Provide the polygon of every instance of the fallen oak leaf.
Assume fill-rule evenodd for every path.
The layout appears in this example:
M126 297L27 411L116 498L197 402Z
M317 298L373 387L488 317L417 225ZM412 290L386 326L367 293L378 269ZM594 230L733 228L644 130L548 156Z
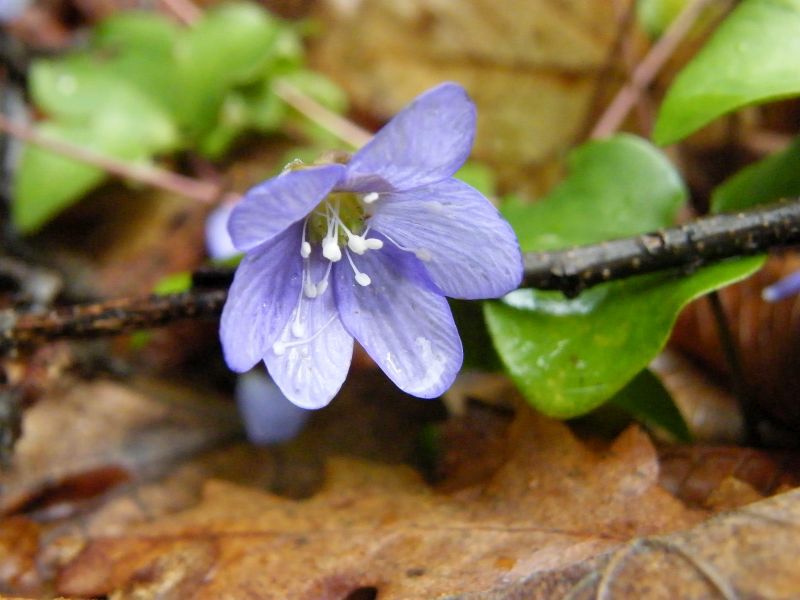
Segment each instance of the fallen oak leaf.
M628 430L605 453L588 450L562 424L533 416L526 409L514 426L511 458L487 483L449 495L435 493L411 469L342 458L329 461L325 486L317 495L300 502L217 481L207 482L203 501L197 507L119 534L90 538L80 552L62 565L55 585L59 593L81 597L115 593L117 597L196 597L327 598L339 600L356 589L374 588L382 599L429 597L491 588L502 581L519 580L535 572L565 568L607 551L638 535L649 535L687 527L705 516L706 512L689 510L657 485L658 459L646 435L636 428Z
M128 384L102 379L86 382L73 382L62 389L51 391L26 412L23 418L23 434L17 445L11 467L0 474L0 516L47 506L52 502L62 504L95 496L135 476L155 476L186 456L205 448L209 448L238 434L240 427L235 407L210 393L199 393L186 387L141 378Z

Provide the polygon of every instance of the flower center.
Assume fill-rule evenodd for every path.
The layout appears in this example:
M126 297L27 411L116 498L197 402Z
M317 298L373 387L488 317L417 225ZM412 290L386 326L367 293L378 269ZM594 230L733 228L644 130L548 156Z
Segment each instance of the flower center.
M371 278L356 266L350 253L361 255L370 250L380 250L383 246L383 241L376 238L368 238L369 226L364 227L368 206L380 197L377 193L359 194L347 192L335 192L328 195L312 212L304 222L300 253L304 260L302 294L309 298L314 298L324 293L327 289L332 264L346 258L353 272L355 281L362 286L370 286ZM314 244L320 244L323 257L329 261L323 278L316 283L312 280L308 262Z

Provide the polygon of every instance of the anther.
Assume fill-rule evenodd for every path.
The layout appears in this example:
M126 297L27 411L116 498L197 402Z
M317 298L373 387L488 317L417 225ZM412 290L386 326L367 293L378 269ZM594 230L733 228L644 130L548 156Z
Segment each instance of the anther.
M322 241L322 253L325 258L332 262L338 262L343 257L337 241L334 237L325 237Z
M348 248L354 252L359 255L363 255L369 248L367 241L363 237L355 235L350 235L347 242Z
M379 193L375 192L371 192L366 194L362 197L363 202L366 204L370 204L378 200L379 198Z
M306 297L312 299L316 297L319 292L317 287L311 280L306 280L304 283L304 293Z
M357 268L350 255L348 251L346 254L349 263L354 272L355 276L355 281L360 285L365 287L371 285L371 278L366 274L362 272Z
M375 238L365 239L367 249L373 250L377 250L382 248L384 244L382 240Z
M312 248L311 247L310 243L304 240L301 244L301 248L300 253L303 258L307 258L310 256Z

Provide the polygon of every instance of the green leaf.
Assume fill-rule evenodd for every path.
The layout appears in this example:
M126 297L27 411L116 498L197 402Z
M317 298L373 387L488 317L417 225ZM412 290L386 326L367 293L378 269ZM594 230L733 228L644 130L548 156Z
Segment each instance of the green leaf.
M77 200L104 180L107 176L102 170L48 151L36 146L26 146L21 158L19 167L14 180L12 214L15 225L22 233L33 233L59 212ZM43 135L60 139L104 153L128 159L143 158L143 153L132 140L111 135L100 138L93 132L82 127L74 128L53 123L45 123L38 128Z
M610 399L609 403L626 411L639 421L650 427L664 429L679 441L689 443L692 437L685 420L675 404L670 394L659 379L650 370L645 369L636 376L621 390Z
M560 418L568 418L583 414L602 404L621 389L661 351L681 309L692 300L748 276L764 263L761 257L726 262L707 267L688 277L678 273L648 275L595 287L584 292L576 299L569 300L557 293L525 289L512 292L501 302L485 303L485 316L496 347L510 374L532 405L545 414Z
M679 175L661 152L643 139L631 135L621 134L606 140L589 142L574 150L569 156L568 167L571 175L551 192L545 200L533 205L510 201L503 206L502 213L512 223L524 251L543 251L597 242L661 228L673 222L677 211L686 198L686 190Z
M281 24L266 11L254 4L245 3L218 6L212 9L179 40L175 47L176 65L176 84L174 90L181 108L182 124L194 138L200 139L215 127L223 103L230 89L236 85L256 82L266 74L266 67L274 60L275 42Z
M642 26L648 34L654 37L660 36L669 26L685 7L689 0L637 0L636 7L637 18Z
M666 341L679 311L692 299L747 276L761 265L761 258L717 264L689 276L673 272L644 276L591 288L572 301L557 293L523 289L511 293L501 302L485 303L484 310L489 330L502 361L532 405L546 414L563 418L585 414L617 393L659 353ZM533 206L514 205L505 211L525 251L547 250L630 235L671 225L675 214L686 194L682 181L665 157L645 141L627 135L590 143L574 151L570 159L570 176L545 199Z
M494 173L491 168L486 165L476 161L468 160L459 170L454 176L462 181L475 188L487 197L492 197L497 195L497 183Z
M743 210L758 204L766 203L788 197L800 195L800 137L787 148L741 170L717 187L712 194L712 211L717 212Z
M43 111L55 119L72 126L84 125L88 129L94 130L97 136L102 136L104 132L135 139L131 142L153 153L172 149L177 145L179 137L176 126L171 117L159 103L135 86L121 78L104 64L98 62L86 55L74 55L60 60L36 62L31 69L30 90L35 103Z
M160 279L153 288L153 293L157 295L166 295L185 292L189 291L192 286L192 273L188 271L181 271L166 276Z
M795 96L800 92L800 69L797 64L800 53L800 0L747 0L736 7L703 48L677 76L661 107L652 137L660 144L668 144L679 140L718 117L745 106Z
M175 23L159 13L151 11L140 11L132 10L119 12L102 21L92 31L92 44L95 49L105 52L120 53L130 52L163 55L171 53L181 30Z

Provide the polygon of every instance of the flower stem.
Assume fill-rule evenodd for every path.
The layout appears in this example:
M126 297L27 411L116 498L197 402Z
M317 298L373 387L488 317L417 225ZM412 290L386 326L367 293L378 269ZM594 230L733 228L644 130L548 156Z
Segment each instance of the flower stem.
M721 347L730 371L732 390L740 409L745 428L745 444L749 446L759 446L763 445L758 425L763 417L754 401L745 377L742 365L740 349L731 330L730 323L718 292L713 291L707 297L716 325Z
M190 0L159 0L163 7L183 24L188 25L192 24L202 17L203 11Z
M331 111L303 92L285 80L278 79L273 86L273 93L302 114L354 148L359 148L371 140L371 134L351 121Z
M220 196L221 190L215 185L174 173L170 171L151 166L136 164L104 155L95 151L66 141L43 135L29 127L15 123L0 113L0 130L27 143L35 145L47 150L101 169L113 175L126 179L137 181L205 203L212 203Z
M691 0L671 24L633 71L628 81L619 91L598 120L590 135L591 138L602 138L610 135L619 128L622 122L628 114L645 88L654 80L663 66L691 29L701 12L712 0Z

